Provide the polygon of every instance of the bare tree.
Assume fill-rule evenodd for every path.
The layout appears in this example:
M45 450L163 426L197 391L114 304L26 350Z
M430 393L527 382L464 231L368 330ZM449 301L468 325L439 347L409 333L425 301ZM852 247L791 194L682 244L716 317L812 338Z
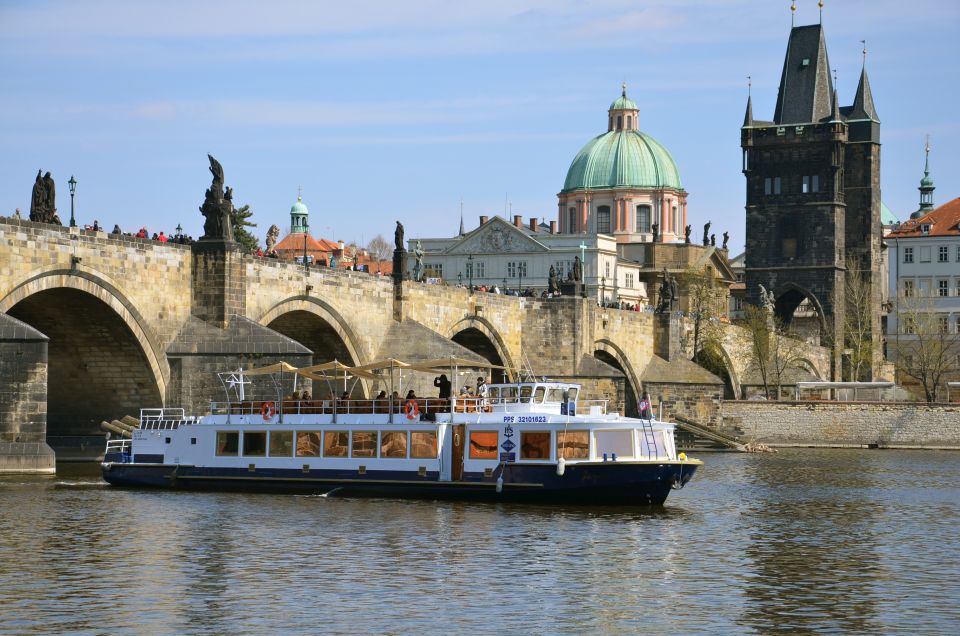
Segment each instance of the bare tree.
M688 301L688 313L693 323L694 330L693 349L693 358L703 366L709 369L722 369L725 364L722 352L722 345L724 331L719 318L724 315L725 295L722 286L718 284L714 271L708 264L701 269L690 268L680 274L680 282L685 287Z
M895 355L894 364L901 375L911 378L920 384L927 402L935 402L940 384L949 376L960 371L960 334L951 334L947 314L937 312L932 298L911 295L899 298L897 314L897 332L894 336L893 349Z
M849 356L850 374L850 381L860 380L868 375L875 357L871 319L873 302L871 286L864 276L856 257L848 257L846 264L845 287L845 306L843 328L846 348Z
M800 371L803 346L802 341L792 337L780 319L764 308L753 305L745 305L746 318L742 324L747 330L751 345L751 362L755 365L761 380L767 399L780 399L783 385L796 372Z
M391 246L380 233L368 242L367 250L372 258L376 259L378 266L378 272L383 270L381 268L381 263L389 258L392 252Z

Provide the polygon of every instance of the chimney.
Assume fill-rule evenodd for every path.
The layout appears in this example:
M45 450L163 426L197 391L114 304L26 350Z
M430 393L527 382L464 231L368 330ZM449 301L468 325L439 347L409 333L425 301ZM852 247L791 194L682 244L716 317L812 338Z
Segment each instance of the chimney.
M538 227L537 218L534 217L530 219L530 223L529 227L531 232L536 232L538 231Z
M550 234L556 234L557 232L557 221L553 220L554 221L550 221L550 231L549 229Z
M515 227L520 228L524 227L523 226L522 215L514 215L514 219L513 220Z
M343 252L345 248L345 244L343 240L339 240L338 242L338 246L341 253L343 253Z
M489 218L485 215L481 215L479 218L480 226L482 226L486 224Z

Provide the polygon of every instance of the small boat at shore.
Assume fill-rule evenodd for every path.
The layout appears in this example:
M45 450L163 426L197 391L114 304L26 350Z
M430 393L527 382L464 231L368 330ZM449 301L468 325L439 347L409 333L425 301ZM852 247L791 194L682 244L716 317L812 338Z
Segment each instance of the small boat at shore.
M475 500L636 505L663 504L672 489L683 488L703 462L676 453L673 424L652 419L638 419L607 412L606 402L578 400L581 387L575 383L537 381L490 384L486 396L416 399L246 400L242 388L248 381L241 370L232 376L241 388L239 399L213 404L209 416L188 416L179 408L143 409L131 439L109 439L102 467L103 479L115 486L259 492L291 492L356 496L471 499Z

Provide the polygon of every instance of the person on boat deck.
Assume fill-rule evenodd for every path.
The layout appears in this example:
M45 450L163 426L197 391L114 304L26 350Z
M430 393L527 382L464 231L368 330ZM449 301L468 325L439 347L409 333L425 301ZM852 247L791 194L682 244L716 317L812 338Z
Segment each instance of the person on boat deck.
M460 396L463 397L468 397L470 394L470 389L469 385L466 385L466 384L461 387L460 392Z
M312 398L311 393L309 390L305 390L302 392L301 399L304 400L311 400Z
M413 389L410 389L406 395L406 399L409 400L413 399L413 400L417 399L417 397Z
M452 384L444 373L438 377L434 379L434 386L439 388L439 399L449 399L451 395Z
M375 399L378 400L383 400L387 399L387 394L385 390L381 390Z
M486 406L487 402L488 388L484 377L477 377L476 394L481 398L480 403L479 401L480 406Z
M652 414L650 401L649 397L647 393L643 393L641 401L638 406L639 406L639 410L640 418L649 420L652 419Z
M340 395L340 400L349 400L350 396L349 391L345 391Z

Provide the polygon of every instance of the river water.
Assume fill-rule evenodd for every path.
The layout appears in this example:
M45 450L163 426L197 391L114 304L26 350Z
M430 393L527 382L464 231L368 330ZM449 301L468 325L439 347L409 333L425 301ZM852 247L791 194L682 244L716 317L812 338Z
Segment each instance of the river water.
M106 487L91 466L62 465L56 478L4 477L0 482L0 632L119 634L401 633L405 634L496 633L796 634L801 633L897 634L960 634L960 453L891 451L785 450L776 455L705 454L703 471L661 509L557 508L491 504L127 490Z

